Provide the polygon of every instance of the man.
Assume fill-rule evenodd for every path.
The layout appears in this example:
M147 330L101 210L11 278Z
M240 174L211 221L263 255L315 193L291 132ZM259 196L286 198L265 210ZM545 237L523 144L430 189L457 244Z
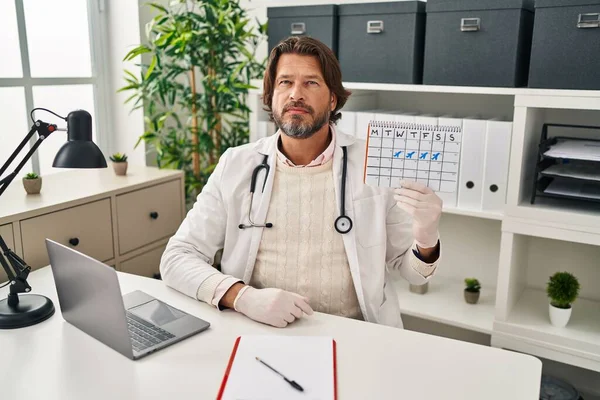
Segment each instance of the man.
M225 152L196 202L177 232L170 240L161 260L160 271L166 284L190 296L219 308L232 308L254 320L281 328L297 319L317 311L394 326L402 327L398 301L390 280L390 273L395 271L414 284L424 284L434 275L441 254L437 228L443 202L432 190L417 182L403 182L402 188L390 189L371 187L363 183L365 142L335 130L335 124L350 93L343 88L340 67L336 58L329 48L315 39L291 37L285 40L272 50L264 79L263 103L280 130L275 135ZM215 253L222 248L221 273L212 266Z

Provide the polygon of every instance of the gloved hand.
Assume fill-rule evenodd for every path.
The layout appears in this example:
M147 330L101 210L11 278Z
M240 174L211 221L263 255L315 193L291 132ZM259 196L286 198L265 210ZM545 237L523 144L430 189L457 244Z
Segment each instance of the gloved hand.
M394 199L399 207L408 213L413 217L413 232L417 245L423 249L436 247L439 237L438 229L439 221L442 211L442 200L436 195L432 189L418 182L408 181L401 181L401 187L394 190Z
M258 289L248 286L244 286L240 291L236 297L233 304L235 310L244 314L253 320L277 327L283 328L296 319L302 317L304 312L308 315L312 315L313 311L308 302L308 299L295 293L273 288Z

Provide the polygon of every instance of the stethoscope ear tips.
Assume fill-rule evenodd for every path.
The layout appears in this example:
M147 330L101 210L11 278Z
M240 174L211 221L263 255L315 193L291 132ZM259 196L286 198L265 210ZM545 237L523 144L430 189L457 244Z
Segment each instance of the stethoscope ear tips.
M240 229L244 229L245 228L243 224L241 224L237 227Z
M273 224L271 223L266 223L266 228L272 228L273 226Z

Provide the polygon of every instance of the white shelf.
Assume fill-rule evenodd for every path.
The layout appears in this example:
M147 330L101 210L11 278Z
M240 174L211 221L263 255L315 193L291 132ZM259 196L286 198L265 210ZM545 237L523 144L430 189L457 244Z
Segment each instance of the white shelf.
M402 279L394 282L395 287L398 295L401 312L408 315L470 330L487 334L491 334L493 326L496 291L496 287L483 287L478 304L473 305L465 302L463 292L465 286L462 281L436 276L430 281L428 292L424 294L418 294L410 292L408 282Z
M478 210L474 210L464 209L453 207L444 207L443 210L444 213L466 216L475 217L484 219L497 220L501 221L505 217L502 213L482 211Z
M600 209L598 204L587 202L560 202L555 199L539 198L535 204L524 203L517 206L506 206L503 230L514 233L595 245L600 245Z
M561 97L572 98L574 102L579 98L600 98L600 91L596 90L572 90L550 89L520 88L487 87L467 86L453 86L431 85L407 84L369 83L354 82L344 82L343 84L346 89L353 90L376 91L410 92L433 93L476 94L510 96L523 96L520 101L522 105L540 103L539 107L543 107L544 98ZM256 94L262 94L262 80L251 80L252 85L259 89L251 89L249 93ZM551 103L547 107L554 108ZM592 104L585 107L595 107Z
M571 318L566 328L559 328L552 326L549 319L548 298L542 290L526 289L509 315L507 321L494 321L494 332L503 333L510 335L537 347L543 348L570 356L584 359L583 365L589 368L590 363L596 365L597 370L600 370L600 302L579 298L574 304ZM539 356L545 356L541 352Z

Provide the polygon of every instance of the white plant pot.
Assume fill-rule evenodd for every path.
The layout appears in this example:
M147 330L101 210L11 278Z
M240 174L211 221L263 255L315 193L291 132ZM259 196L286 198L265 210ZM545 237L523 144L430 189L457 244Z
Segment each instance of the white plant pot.
M560 327L561 328L566 326L571 316L572 308L564 309L555 307L550 304L549 307L549 313L551 324L556 327Z

